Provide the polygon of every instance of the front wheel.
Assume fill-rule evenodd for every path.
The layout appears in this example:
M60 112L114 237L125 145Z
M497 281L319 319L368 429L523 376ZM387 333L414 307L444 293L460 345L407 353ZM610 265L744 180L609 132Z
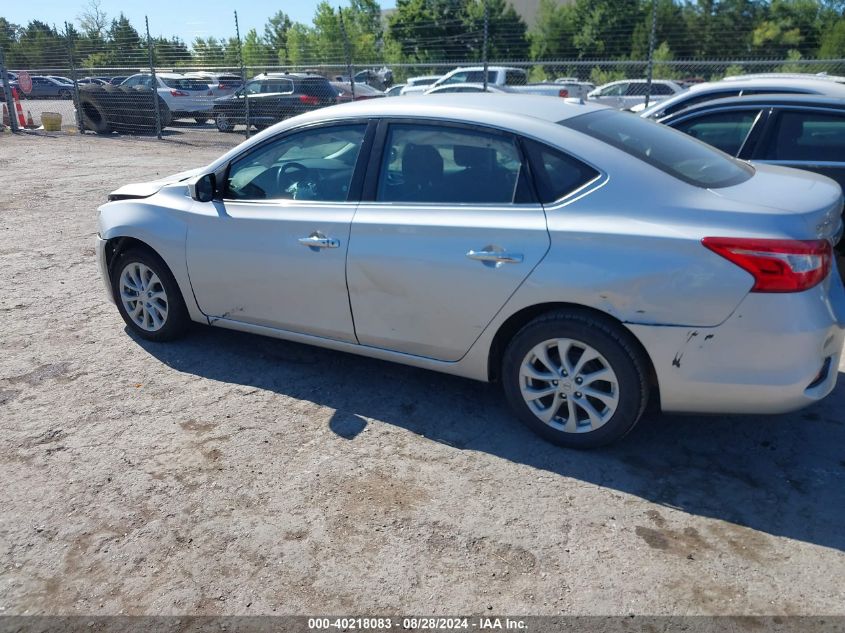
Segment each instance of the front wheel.
M612 443L627 434L642 416L648 397L647 362L630 333L610 320L577 311L562 311L539 317L525 326L512 340L505 351L501 373L505 394L509 403L522 422L544 438L559 445L575 448L592 448Z
M111 268L112 291L121 316L132 331L143 338L157 342L173 340L183 335L189 324L190 320L177 282L161 258L147 250L131 249L117 256Z

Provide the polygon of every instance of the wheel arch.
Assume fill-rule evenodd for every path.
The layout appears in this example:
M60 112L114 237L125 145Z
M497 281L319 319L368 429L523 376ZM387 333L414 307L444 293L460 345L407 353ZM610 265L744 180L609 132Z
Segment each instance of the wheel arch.
M638 338L617 318L603 311L590 307L578 304L563 302L547 302L524 307L510 316L500 325L493 338L489 349L487 373L489 381L494 382L499 380L500 368L505 349L509 341L527 324L540 316L551 312L563 310L578 312L612 323L622 329L642 353L647 362L648 374L647 379L650 386L654 392L655 402L659 402L659 385L651 356Z
M104 252L106 268L111 285L113 273L113 264L120 254L134 248L146 251L160 259L174 278L184 303L192 320L202 322L208 321L198 308L189 280L186 276L186 271L174 265L162 251L156 248L147 241L138 237L130 235L116 235L107 237Z

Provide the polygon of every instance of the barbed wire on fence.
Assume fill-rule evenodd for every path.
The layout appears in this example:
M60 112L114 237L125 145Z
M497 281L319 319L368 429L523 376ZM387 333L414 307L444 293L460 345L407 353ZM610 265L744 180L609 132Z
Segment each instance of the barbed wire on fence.
M16 42L4 34L4 20L0 17L0 51L6 54L6 69L0 68L5 88L21 89L4 71L23 71L49 84L31 89L27 103L35 124L42 123L42 113L56 111L64 127L100 133L161 134L163 128L188 123L203 125L217 119L221 97L229 99L220 130L239 130L248 135L251 127L265 125L250 114L250 103L261 100L244 87L252 78L303 72L320 75L356 96L356 71L381 78L381 89L419 75L442 75L460 66L507 66L525 70L529 82L544 82L564 77L598 85L622 79L672 80L687 83L716 80L732 75L759 73L793 73L845 75L845 19L841 11L827 14L835 23L829 30L818 26L825 3L819 1L812 28L799 20L778 18L773 8L766 20L706 25L699 14L689 13L671 0L635 0L620 3L620 12L586 30L573 11L586 4L578 0L572 10L542 1L538 21L531 29L502 8L505 0L463 0L469 8L460 16L439 15L427 21L409 21L395 14L386 19L319 6L313 28L289 23L283 36L267 27L262 37L252 28L242 37L234 13L230 36L198 38L189 46L176 37L150 36L148 28L140 34L123 15L101 34L82 33L66 22L62 31L39 22L43 36L35 48L24 34L17 37L18 51L3 50ZM724 58L700 54L728 38L732 44L723 46ZM708 27L691 38L693 18ZM301 111L292 106L275 114L283 118ZM831 45L833 31L841 33L841 44ZM826 50L840 53L835 56L818 55ZM310 94L301 102L313 107ZM763 50L778 54L759 55Z

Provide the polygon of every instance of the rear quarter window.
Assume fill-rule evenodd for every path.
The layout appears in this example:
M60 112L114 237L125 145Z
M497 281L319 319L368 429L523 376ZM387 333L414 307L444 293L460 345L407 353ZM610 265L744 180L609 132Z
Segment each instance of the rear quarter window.
M614 110L600 110L561 121L559 124L595 138L628 154L686 183L703 188L718 188L732 186L748 180L754 173L753 168L707 145L665 125L659 124L628 113Z

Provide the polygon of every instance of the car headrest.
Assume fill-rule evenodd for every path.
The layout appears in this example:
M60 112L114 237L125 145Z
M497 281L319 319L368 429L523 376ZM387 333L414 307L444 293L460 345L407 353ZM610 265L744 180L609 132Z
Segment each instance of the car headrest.
M485 169L490 170L495 166L496 160L496 151L492 148L488 148L465 145L455 145L453 149L455 163L460 166L477 169Z

